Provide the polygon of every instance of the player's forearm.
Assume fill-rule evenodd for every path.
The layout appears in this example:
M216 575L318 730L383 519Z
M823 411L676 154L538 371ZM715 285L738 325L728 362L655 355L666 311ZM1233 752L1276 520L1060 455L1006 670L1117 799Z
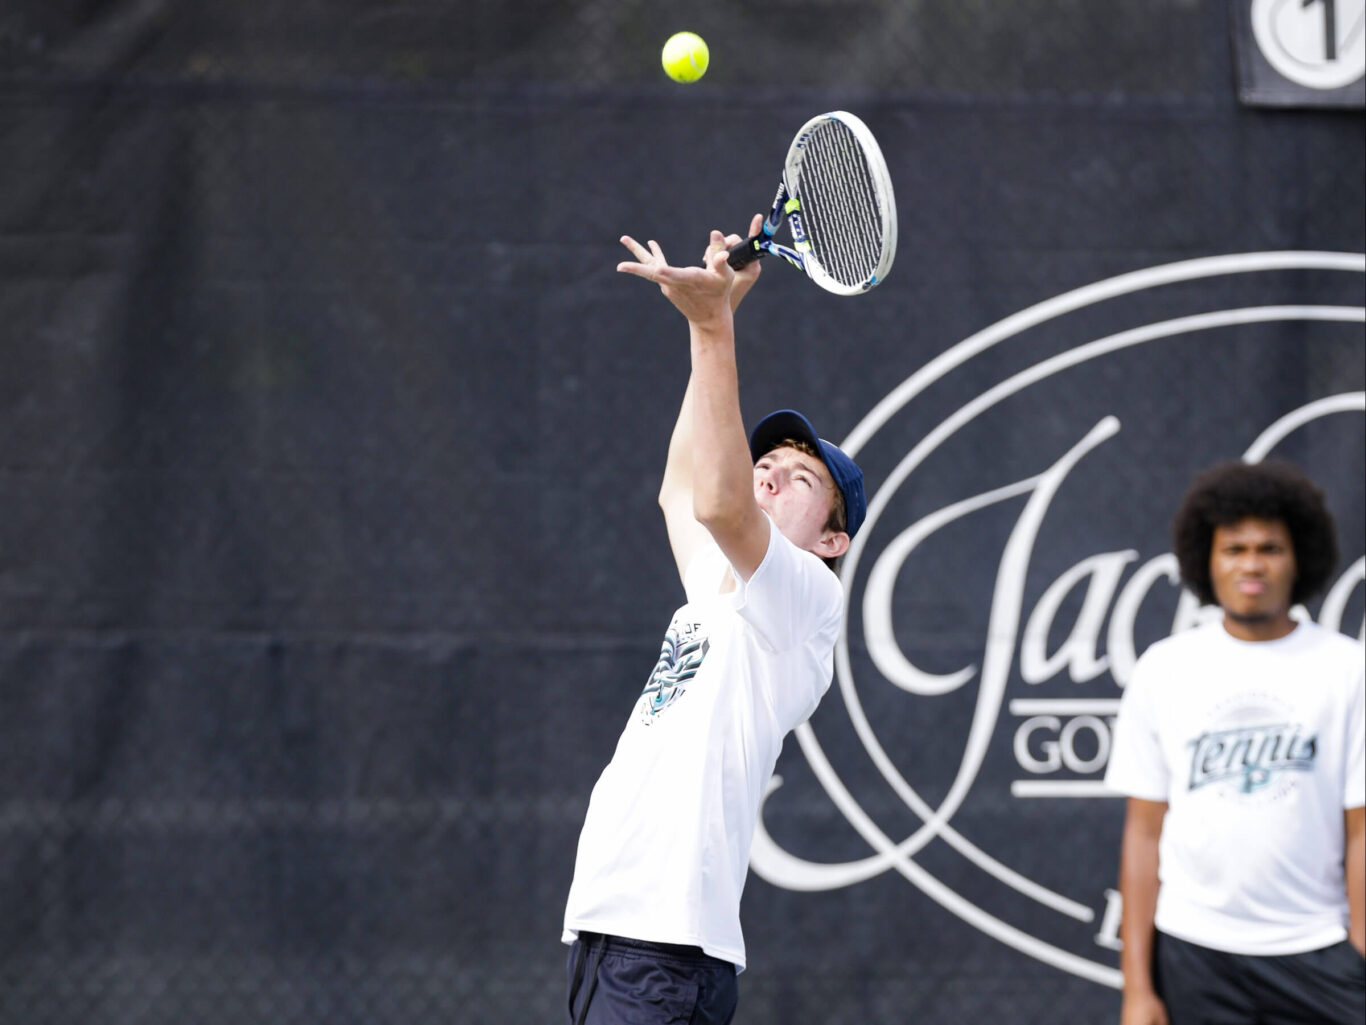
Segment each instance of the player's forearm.
M692 360L692 461L694 513L699 522L709 525L730 521L750 513L753 502L753 472L740 407L732 321L727 317L710 323L690 325Z
M662 507L667 507L671 501L682 495L690 495L693 487L693 413L692 408L693 384L690 376L669 442L664 473L658 501Z
M1349 911L1349 940L1358 951L1366 955L1366 809L1356 808L1346 812L1345 877Z
M1158 874L1158 847L1156 839L1126 828L1121 853L1120 889L1123 908L1120 935L1122 945L1121 964L1125 990L1137 993L1147 993L1153 990L1152 970L1155 929L1155 912L1159 887Z
M692 398L694 390L691 372L669 444L663 481L660 494L660 505L681 494L690 494L693 487L693 456L694 450ZM755 277L736 277L730 296L732 315L754 283Z

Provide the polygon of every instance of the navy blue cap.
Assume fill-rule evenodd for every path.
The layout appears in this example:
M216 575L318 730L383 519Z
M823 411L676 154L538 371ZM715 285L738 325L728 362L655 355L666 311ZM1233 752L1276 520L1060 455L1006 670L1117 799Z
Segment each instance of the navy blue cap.
M866 513L866 501L862 471L852 459L836 446L820 438L808 420L799 412L784 409L774 412L763 418L753 430L750 440L751 455L755 462L788 439L800 440L809 444L818 452L844 498L846 511L846 533L852 538L863 523Z

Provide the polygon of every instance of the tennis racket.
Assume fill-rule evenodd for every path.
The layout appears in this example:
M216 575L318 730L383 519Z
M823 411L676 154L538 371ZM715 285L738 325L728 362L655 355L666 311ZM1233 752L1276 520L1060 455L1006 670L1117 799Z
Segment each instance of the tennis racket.
M729 264L736 270L771 252L804 271L817 285L840 296L864 293L884 280L893 263L896 245L896 216L893 190L883 155L869 128L857 117L841 110L812 117L798 132L792 141L771 211L758 234L730 248ZM785 219L790 227L793 247L778 244L773 237Z

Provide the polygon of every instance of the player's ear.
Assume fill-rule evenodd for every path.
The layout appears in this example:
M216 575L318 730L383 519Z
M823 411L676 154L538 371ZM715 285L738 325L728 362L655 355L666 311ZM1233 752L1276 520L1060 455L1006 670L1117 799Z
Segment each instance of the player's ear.
M839 558L847 552L850 544L850 536L845 532L827 532L818 542L818 550L814 553L825 559Z

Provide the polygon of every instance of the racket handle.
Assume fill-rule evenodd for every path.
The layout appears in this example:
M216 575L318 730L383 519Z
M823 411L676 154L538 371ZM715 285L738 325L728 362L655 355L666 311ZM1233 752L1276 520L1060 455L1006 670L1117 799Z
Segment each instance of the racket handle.
M765 233L761 232L729 248L728 265L735 270L739 270L766 255L767 251L760 247L758 243L767 237Z

